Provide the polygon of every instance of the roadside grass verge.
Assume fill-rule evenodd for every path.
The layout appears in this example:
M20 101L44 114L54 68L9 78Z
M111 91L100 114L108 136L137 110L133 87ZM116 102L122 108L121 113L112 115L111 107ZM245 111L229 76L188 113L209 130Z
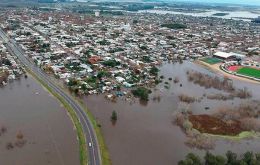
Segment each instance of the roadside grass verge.
M96 136L98 143L100 151L101 159L102 162L100 163L103 165L112 165L112 163L110 157L109 152L104 139L102 132L100 127L101 127L98 122L95 118L94 116L88 108L87 106L82 99L81 99L74 94L73 94L69 91L67 87L65 87L62 85L58 83L58 86L65 92L73 98L84 110L90 120L91 123L93 127L96 134ZM56 81L56 79L53 79L53 81Z
M244 75L253 77L258 78L260 78L260 70L258 69L251 68L247 67L242 67L244 68L239 68L241 69L237 70L237 73Z
M96 136L98 141L101 157L101 162L102 160L101 164L104 165L112 165L112 164L108 150L104 140L102 132L99 125L95 119L94 115L89 111L87 107L83 101L76 98L77 102L83 107L93 126L96 133Z
M30 74L45 88L55 97L60 101L68 112L72 120L75 127L76 127L77 135L79 143L80 159L80 164L83 165L87 165L88 160L87 156L86 141L85 135L84 135L82 126L81 125L76 114L72 108L60 95L55 92L44 82L36 75L28 69L25 70Z

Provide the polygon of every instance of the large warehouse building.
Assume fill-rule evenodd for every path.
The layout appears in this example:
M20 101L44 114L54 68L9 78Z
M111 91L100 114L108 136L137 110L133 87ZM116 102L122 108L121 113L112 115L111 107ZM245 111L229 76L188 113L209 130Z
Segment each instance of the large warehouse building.
M223 52L219 52L221 51L217 52L213 55L213 56L217 58L225 60L232 59L242 59L246 57L247 56L237 53L229 52L231 53Z

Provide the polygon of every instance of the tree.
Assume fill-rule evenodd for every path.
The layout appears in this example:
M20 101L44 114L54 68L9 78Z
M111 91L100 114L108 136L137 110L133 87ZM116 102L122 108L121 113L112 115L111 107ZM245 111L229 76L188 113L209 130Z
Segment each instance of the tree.
M100 79L103 77L107 76L109 74L105 71L99 71L97 75L97 78Z
M114 67L120 65L120 62L119 62L115 60L107 60L109 61L105 61L102 63L105 67L106 66Z
M237 161L237 154L232 152L233 151L227 151L226 155L227 159L227 164L230 164L231 165L236 163Z
M202 165L201 159L196 155L192 153L189 153L186 157L186 159L184 160L179 161L178 164L179 165Z
M256 153L255 156L257 161L260 161L260 153Z
M207 151L205 157L204 155L205 165L209 165L214 162L215 157L210 153Z
M140 99L140 100L144 101L148 101L149 99L149 95L151 92L152 91L144 87L138 87L137 89L133 90L132 91L132 92L135 97L139 97Z
M138 20L133 20L133 24L137 24L138 22Z
M117 115L116 111L113 111L111 117L111 121L113 122L117 121Z
M182 160L178 162L178 165L193 165L193 163L191 159L184 159L186 160Z
M77 85L77 80L75 79L69 79L69 81L67 85L71 87Z
M220 156L215 156L212 154L208 152L207 152L204 158L205 160L205 165L225 165L226 160L225 159L224 157Z
M225 157L218 155L214 155L207 151L204 157L204 161L201 161L199 157L197 155L190 153L185 157L185 159L178 162L178 165L259 165L260 163L259 158L260 160L260 153L254 154L253 153L248 151L242 155L241 159L237 159L237 154L234 153L230 151L227 151L226 156L227 157Z
M243 161L249 165L253 165L254 163L252 162L256 161L254 159L254 154L253 153L248 151L249 152L244 153L243 157Z
M166 27L172 29L183 29L187 28L187 25L178 23L170 23L168 24L162 24L161 27Z
M256 153L255 156L255 162L256 164L260 164L260 153Z
M192 165L202 165L201 159L199 158L200 157L192 153L189 153L186 157L186 159L192 160Z
M217 165L225 165L227 160L226 159L225 157L218 155L217 154L216 159Z
M157 67L153 66L150 70L150 74L155 75L157 76L159 71L159 69Z

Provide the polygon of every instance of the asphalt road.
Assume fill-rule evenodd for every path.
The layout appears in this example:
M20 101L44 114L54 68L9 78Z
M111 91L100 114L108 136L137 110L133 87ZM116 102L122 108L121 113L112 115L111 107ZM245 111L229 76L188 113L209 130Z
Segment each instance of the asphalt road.
M0 36L2 40L6 43L6 46L9 52L17 57L23 65L34 73L55 92L58 94L72 107L76 114L82 126L85 135L86 141L86 146L88 154L88 165L101 165L101 157L99 149L98 143L93 126L92 125L86 114L80 105L72 98L50 80L47 74L46 74L38 67L29 60L24 52L17 44L13 39L9 39L5 33L0 28Z

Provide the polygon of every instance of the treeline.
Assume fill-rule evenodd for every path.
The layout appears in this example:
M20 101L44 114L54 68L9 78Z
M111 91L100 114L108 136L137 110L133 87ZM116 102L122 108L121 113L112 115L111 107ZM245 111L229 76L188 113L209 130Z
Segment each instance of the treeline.
M172 29L186 29L187 27L187 25L178 23L170 23L168 24L162 24L161 27L166 27Z
M128 11L134 11L145 10L154 9L154 6L153 5L141 4L133 4L126 6L124 9Z
M190 153L186 155L185 159L178 162L178 165L260 165L260 153L258 153L254 154L253 152L249 152L249 151L239 156L231 151L227 151L227 153L223 156L219 155L215 155L209 152L206 152L206 153L202 160L199 156L192 153Z

